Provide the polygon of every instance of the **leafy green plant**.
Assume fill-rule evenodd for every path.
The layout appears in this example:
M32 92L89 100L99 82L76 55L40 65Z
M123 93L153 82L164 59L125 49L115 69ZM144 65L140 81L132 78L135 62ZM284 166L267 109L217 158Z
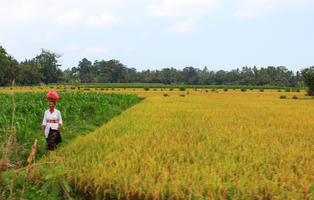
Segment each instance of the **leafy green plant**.
M64 192L69 199L72 199L69 194L71 190L71 189L67 182L65 178L66 174L70 172L70 170L66 170L64 169L59 165L54 168L55 169L45 168L40 168L40 171L46 174L45 179L46 182L41 187L39 192L42 193L48 193L52 195L52 198L56 199L62 195L62 192Z

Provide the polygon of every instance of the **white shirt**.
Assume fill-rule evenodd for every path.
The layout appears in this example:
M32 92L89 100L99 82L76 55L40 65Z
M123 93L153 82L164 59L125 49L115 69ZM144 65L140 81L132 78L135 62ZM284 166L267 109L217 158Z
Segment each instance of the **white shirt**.
M56 130L58 129L58 125L61 124L62 126L62 119L60 111L56 109L55 108L53 113L51 113L49 109L47 111L46 109L43 120L42 125L44 125L46 126L45 131L45 135L47 139L48 137L48 136L50 128L54 130ZM57 123L48 123L48 120L57 120Z

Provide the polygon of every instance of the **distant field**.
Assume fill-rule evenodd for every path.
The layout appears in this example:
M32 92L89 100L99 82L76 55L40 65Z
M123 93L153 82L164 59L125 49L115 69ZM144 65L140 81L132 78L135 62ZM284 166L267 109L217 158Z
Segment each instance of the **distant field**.
M165 89L151 89L146 91L142 88L116 88L113 91L96 89L100 92L134 93L146 99L124 112L100 128L85 136L79 136L57 152L40 161L58 161L63 168L72 170L67 176L67 181L71 184L73 194L83 198L144 199L313 199L313 182L314 104L314 100L305 95L304 91L298 92L289 92L274 90L225 90L189 89L184 91ZM37 181L41 176L36 171L33 176ZM97 91L93 88L85 92ZM279 97L285 95L285 100Z
M148 84L142 83L113 83L103 84L99 83L101 84L85 84L80 86L84 86L84 88L208 88L212 89L213 88L222 89L226 88L233 89L239 89L243 88L248 89L281 89L300 90L305 89L303 88L284 87L276 86L257 86L237 85L193 85L173 84L161 84L155 83L157 84L146 83Z
M105 88L184 88L211 89L215 88L218 89L251 89L276 89L296 91L299 90L306 90L306 88L291 87L271 86L261 86L239 85L195 85L173 84L169 84L149 83L88 83L84 84L75 85L65 84L54 84L46 86L36 86L24 87L27 88L48 88L52 87L57 88L65 88L63 87L69 88L73 87L77 88L80 87L81 89L88 88L100 88L98 89ZM0 89L6 89L11 87L0 87Z

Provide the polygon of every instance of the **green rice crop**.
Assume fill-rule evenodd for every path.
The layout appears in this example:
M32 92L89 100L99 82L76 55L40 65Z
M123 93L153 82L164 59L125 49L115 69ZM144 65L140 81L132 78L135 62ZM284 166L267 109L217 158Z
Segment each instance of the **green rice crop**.
M139 101L137 95L119 94L102 94L90 92L88 93L79 92L75 93L69 92L59 93L60 99L56 104L56 109L60 110L63 120L63 125L61 130L61 134L63 141L61 145L65 144L71 139L79 135L81 135L93 130L113 117L119 114L124 110ZM48 110L48 101L45 97L47 93L15 93L14 95L16 108L15 111L15 119L14 124L16 128L16 135L18 143L18 159L25 161L31 150L31 146L35 139L39 139L40 148L38 150L37 155L41 155L45 153L45 136L40 136L41 126L45 110ZM0 94L0 129L1 133L0 142L4 143L9 133L4 132L4 130L10 130L12 117L13 103L12 105L11 95L7 94ZM11 157L10 160L16 161L16 158ZM2 156L2 152L0 152L0 156Z

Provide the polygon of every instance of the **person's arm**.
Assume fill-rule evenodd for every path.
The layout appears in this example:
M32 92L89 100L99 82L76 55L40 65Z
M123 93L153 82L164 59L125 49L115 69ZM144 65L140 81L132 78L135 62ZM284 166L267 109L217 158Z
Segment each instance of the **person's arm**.
M45 112L42 124L41 135L42 137L44 135L44 131L46 127L47 123L47 121L46 112Z
M58 132L62 131L61 130L61 127L63 122L62 121L61 112L59 112L58 115Z

